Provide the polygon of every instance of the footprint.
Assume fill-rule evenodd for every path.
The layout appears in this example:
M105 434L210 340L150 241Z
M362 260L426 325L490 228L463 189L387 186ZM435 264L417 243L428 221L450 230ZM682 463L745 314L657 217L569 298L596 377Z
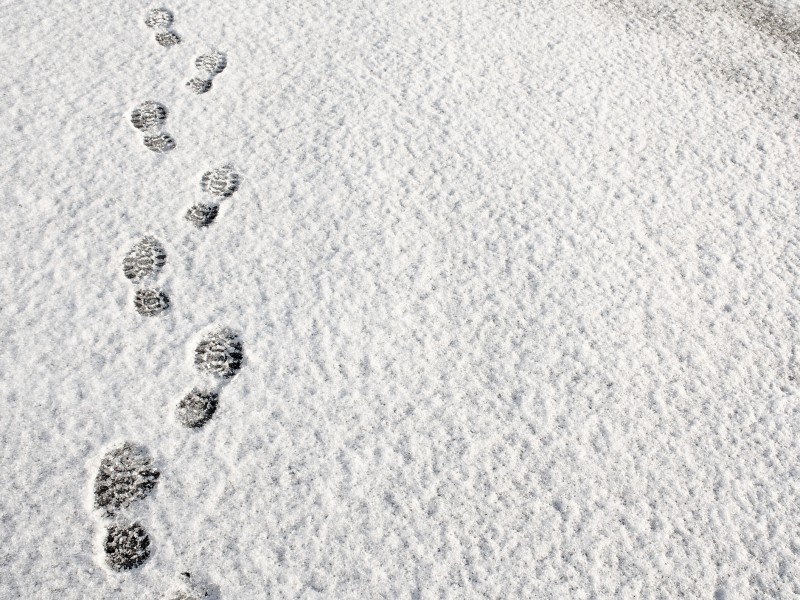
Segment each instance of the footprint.
M166 262L166 252L158 240L151 236L146 236L134 245L123 261L123 274L135 284L140 284L146 281L153 281L157 276ZM162 290L149 287L144 287L136 290L134 296L134 307L141 316L155 316L165 311L171 305L168 295Z
M124 519L124 513L134 502L144 499L150 494L157 484L160 474L145 448L126 441L122 446L110 449L103 458L94 481L94 506L101 511L103 517L109 519ZM144 528L137 522L130 524L122 524L115 522L108 525L103 545L107 565L117 571L127 570L140 566L149 556L150 539Z
M137 522L126 525L113 524L108 527L103 546L106 556L107 565L116 571L129 570L138 567L144 563L150 555L150 539L146 530Z
M185 426L191 428L200 428L211 419L217 408L218 402L218 393L210 390L202 390L198 388L194 388L185 396L179 402L176 413L179 422Z
M171 26L174 16L168 9L162 8L154 8L147 11L145 18L145 23L148 28L165 28Z
M202 338L196 349L194 362L197 368L210 374L227 379L232 378L240 370L243 358L243 345L238 335L227 327L206 335Z
M200 94L205 93L211 89L212 83L210 79L203 79L195 77L191 79L185 84L195 93Z
M140 283L145 279L155 277L166 263L166 253L160 242L155 238L151 236L146 236L134 245L123 260L123 269L124 275L134 283Z
M212 204L198 203L189 208L185 216L188 221L198 228L206 227L213 222L217 215L219 208L217 204Z
M174 149L176 146L176 142L169 134L163 133L157 134L149 134L144 136L144 145L153 152L164 153Z
M102 510L105 516L110 517L116 515L120 510L128 508L133 502L147 497L156 485L160 474L155 467L145 448L126 441L122 446L109 450L103 458L95 479L94 490L94 507Z
M155 38L158 43L164 47L170 47L176 45L181 41L179 36L175 33L171 31L165 31L156 33Z
M134 303L136 309L139 314L143 316L155 316L166 310L169 306L169 298L165 292L155 289L140 289L135 292Z
M212 85L212 79L223 71L227 65L227 60L225 54L218 51L213 52L199 56L195 60L195 67L201 73L188 81L186 85L195 93L200 94L205 93L211 89Z
M202 191L215 198L213 202L206 202L198 203L189 208L185 216L188 221L198 228L206 227L214 221L218 214L219 208L218 201L231 196L239 189L240 178L231 165L225 165L206 172L202 175L200 183Z
M135 128L145 132L161 126L166 121L167 113L166 107L154 101L146 101L134 108L131 114L131 121Z
M203 336L195 349L194 358L195 366L200 370L223 379L232 379L240 369L243 359L243 345L238 335L232 330L228 328L220 328ZM190 428L200 428L212 418L218 406L219 393L215 390L195 387L180 400L176 409L177 420L183 425Z
M145 101L134 108L131 113L131 122L135 128L145 133L144 138L144 145L149 149L155 152L162 153L172 150L176 147L176 142L169 134L160 130L166 122L167 115L167 111L166 107L159 103L152 101Z
M226 165L207 172L201 177L201 189L205 192L213 196L220 198L231 197L239 188L240 178L230 165Z
M195 66L198 70L211 76L219 74L226 68L227 64L226 54L218 51L214 51L210 53L202 55L195 59Z
M172 12L165 8L152 8L146 13L144 21L147 27L151 28L156 30L155 40L164 47L170 47L180 43L180 36L170 29L174 19Z

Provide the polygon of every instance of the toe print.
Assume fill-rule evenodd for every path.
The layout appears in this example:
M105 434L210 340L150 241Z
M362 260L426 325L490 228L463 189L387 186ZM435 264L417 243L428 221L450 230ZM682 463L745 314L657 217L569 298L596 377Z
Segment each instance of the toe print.
M137 243L133 247L126 256L123 262L123 269L124 275L134 283L138 283L147 278L153 277L157 275L166 262L166 253L163 247L158 240L151 236L147 236Z
M233 377L240 370L243 357L243 345L238 335L229 329L225 328L221 330L205 335L195 350L195 365L201 370L213 375L228 379Z
M201 189L205 192L213 196L220 198L232 196L238 189L240 180L239 175L235 172L231 166L227 165L205 172L201 179Z
M194 77L187 82L187 86L195 93L200 94L205 93L211 89L212 85L212 79L223 71L227 65L227 60L225 54L215 51L210 53L199 56L195 59L195 67L199 71L199 75Z
M103 458L95 479L94 490L94 503L96 508L100 509L108 516L112 516L122 509L128 508L133 502L147 497L156 485L160 474L154 467L153 463L145 448L126 442L122 446L108 451Z
M150 10L146 13L144 21L146 26L156 30L155 39L162 47L171 47L181 42L180 37L171 28L174 18L172 12L165 8L155 8Z
M135 292L134 303L136 309L139 314L143 316L155 316L166 310L169 306L169 298L165 292L154 289L140 289Z
M179 402L176 413L179 422L185 426L191 428L200 428L211 419L217 408L218 402L218 395L216 392L194 388L185 396Z
M166 108L162 105L153 101L146 101L134 108L131 114L131 119L133 126L142 131L150 131L163 125L166 120L167 114Z
M106 562L113 570L120 571L133 569L143 564L150 555L150 539L148 533L139 523L135 522L129 525L120 525L116 524L109 526L103 545L106 556Z
M218 213L219 207L215 204L208 204L198 203L189 208L185 216L186 219L196 227L201 228L207 226L214 221Z

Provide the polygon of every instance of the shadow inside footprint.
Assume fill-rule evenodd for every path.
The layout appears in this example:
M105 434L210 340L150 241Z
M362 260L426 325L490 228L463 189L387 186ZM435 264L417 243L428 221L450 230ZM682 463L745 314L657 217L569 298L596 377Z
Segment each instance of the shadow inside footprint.
M146 561L150 554L150 539L145 529L138 523L123 525L116 524L109 526L104 542L104 549L106 556L106 563L113 569L117 571L129 570L138 567Z
M154 467L153 462L145 448L126 441L122 446L108 451L103 458L95 479L94 490L94 501L95 507L103 510L106 516L112 516L120 510L128 507L135 501L145 498L156 486L160 473Z
M237 334L228 328L224 328L215 332L208 334L202 338L195 351L195 365L201 370L213 375L225 378L232 378L240 370L243 359L243 345Z
M165 292L155 289L140 289L135 292L134 301L134 305L138 313L143 316L154 316L163 312L169 308L170 303L169 298Z
M185 426L191 428L200 428L211 419L217 408L218 404L218 394L210 390L205 391L198 388L194 388L185 396L179 402L176 413L179 422Z

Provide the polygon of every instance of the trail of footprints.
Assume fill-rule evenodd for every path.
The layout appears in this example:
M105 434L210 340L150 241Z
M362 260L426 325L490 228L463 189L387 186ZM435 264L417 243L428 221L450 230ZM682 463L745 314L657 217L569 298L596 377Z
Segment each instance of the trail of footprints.
M106 564L115 571L125 571L141 566L150 556L151 539L144 526L132 516L136 503L148 497L157 485L160 474L146 448L127 441L108 450L102 459L94 481L94 504L106 526L103 543ZM236 375L243 363L243 345L238 335L230 328L220 328L204 335L196 347L194 363L198 370L217 378L218 387ZM199 429L210 420L217 408L219 392L214 389L195 387L177 402L176 420L187 428ZM135 272L149 271L147 266L143 269L136 265Z
M100 462L93 484L93 505L104 526L102 544L106 566L115 571L127 571L143 565L151 555L151 539L140 518L138 504L149 497L157 487L160 471L145 447L127 441L107 450ZM176 403L175 420L187 429L198 430L211 420L216 412L222 387L238 373L244 360L243 344L238 334L230 328L222 327L206 332L199 340L194 352L194 365L203 377L203 381L186 392ZM141 317L155 317L170 309L170 297L156 283L167 260L167 253L160 241L148 235L136 242L122 260L122 273L134 286L133 306ZM220 202L234 194L239 186L240 178L231 165L224 165L205 172L200 179L200 187L206 198L190 207L184 218L197 228L208 227L218 215ZM154 101L145 101L131 111L131 124L144 134L144 146L157 153L165 153L177 147L175 141L164 129L168 113L166 107ZM199 74L186 83L194 93L202 94L211 89L213 78L225 69L228 61L223 53L216 51L196 57L195 66ZM166 8L153 8L146 13L145 24L156 31L155 39L161 46L170 47L180 43L180 37L172 30L173 14ZM182 573L167 600L197 600L213 596L213 588L192 580L190 573Z

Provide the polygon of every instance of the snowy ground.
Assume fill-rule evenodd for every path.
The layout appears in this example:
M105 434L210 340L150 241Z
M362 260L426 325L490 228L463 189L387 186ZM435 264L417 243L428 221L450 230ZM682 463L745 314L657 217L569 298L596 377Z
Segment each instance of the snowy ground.
M800 6L728 0L563 0L277 0L263 3L169 0L180 45L164 49L144 23L145 2L32 1L5 5L0 18L2 56L0 308L0 598L162 598L182 571L211 584L223 600L250 598L788 598L800 596L800 331L800 169L800 57L793 38ZM154 490L130 509L151 535L151 555L141 568L118 573L105 566L103 515L93 507L93 484L104 452L126 440L147 448L161 474ZM174 417L179 398L203 380L192 361L200 336L220 325L239 331L244 348L243 369L222 388L215 416L201 430L187 430ZM145 234L162 241L168 258L157 280L172 302L167 313L139 317L121 261ZM201 197L201 174L228 162L241 174L241 186L206 230L194 229L182 216ZM150 152L129 117L144 100L158 100L169 112L164 128L178 143L170 153ZM214 48L226 52L228 64L205 95L186 89L197 56Z

